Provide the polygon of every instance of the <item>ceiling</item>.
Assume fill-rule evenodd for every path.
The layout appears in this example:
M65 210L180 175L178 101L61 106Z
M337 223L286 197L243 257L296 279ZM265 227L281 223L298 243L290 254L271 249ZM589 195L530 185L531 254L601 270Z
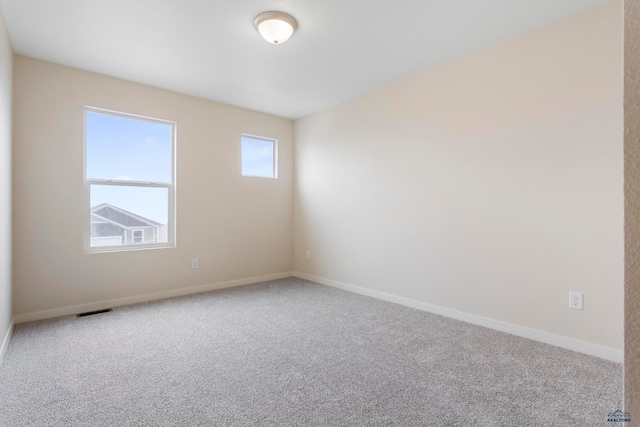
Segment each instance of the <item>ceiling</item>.
M19 54L291 119L299 118L411 75L601 4L607 0L263 0L0 0L14 51ZM284 11L295 17L299 25L298 30L286 44L272 45L262 39L253 26L255 15L270 10Z

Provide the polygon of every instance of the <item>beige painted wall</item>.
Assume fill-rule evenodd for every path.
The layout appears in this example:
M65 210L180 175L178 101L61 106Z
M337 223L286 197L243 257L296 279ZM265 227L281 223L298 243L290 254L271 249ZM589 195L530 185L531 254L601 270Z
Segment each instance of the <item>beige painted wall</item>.
M123 298L221 282L292 271L292 147L293 125L291 121L15 55L14 63L14 311L16 315L118 298ZM83 253L83 109L85 105L170 120L177 122L177 248L92 254ZM279 138L279 180L241 177L240 137L242 132ZM191 258L199 258L199 270L191 270Z
M295 126L294 267L299 272L616 349L623 349L623 218L622 1L613 1L589 11L417 75L295 122ZM568 292L572 290L584 292L584 311L568 310ZM305 249L311 250L311 261L305 260Z
M10 327L12 317L11 302L12 298L11 249L11 137L12 113L12 86L13 54L6 28L3 14L0 9L0 349Z
M625 1L625 89L624 93L625 125L624 149L625 163L625 338L625 409L631 413L633 425L640 426L640 3L636 1Z

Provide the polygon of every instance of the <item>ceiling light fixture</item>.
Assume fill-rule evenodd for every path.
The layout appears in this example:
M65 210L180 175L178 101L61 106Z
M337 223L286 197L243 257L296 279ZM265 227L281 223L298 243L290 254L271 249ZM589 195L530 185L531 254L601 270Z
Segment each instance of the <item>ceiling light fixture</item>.
M259 14L255 19L254 22L255 27L265 40L274 44L281 44L287 41L295 31L297 28L297 22L293 17L283 12L270 11Z

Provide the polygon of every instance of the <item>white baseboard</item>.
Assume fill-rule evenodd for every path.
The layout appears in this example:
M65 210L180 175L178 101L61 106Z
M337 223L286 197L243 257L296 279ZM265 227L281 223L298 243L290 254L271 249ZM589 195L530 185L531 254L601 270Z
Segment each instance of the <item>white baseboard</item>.
M252 284L285 278L294 276L292 272L285 272L274 274L254 277L215 283L192 287L171 290L154 293L135 296L100 301L84 304L63 307L28 313L16 315L13 320L16 324L53 318L63 316L121 306L146 302L216 290L233 287Z
M8 348L9 344L11 338L15 323L15 318L14 318L11 323L2 342L2 344L0 348L0 365L1 365L4 358L4 356Z
M336 281L295 271L292 276L351 292L402 305L477 325L548 344L585 354L620 363L624 362L624 352L619 350L558 335L501 321L419 301Z

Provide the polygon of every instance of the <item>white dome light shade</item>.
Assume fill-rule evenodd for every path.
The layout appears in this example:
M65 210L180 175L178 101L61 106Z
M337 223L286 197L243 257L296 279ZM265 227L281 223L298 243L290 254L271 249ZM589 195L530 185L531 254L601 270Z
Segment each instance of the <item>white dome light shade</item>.
M272 12L265 12L257 16L254 21L254 25L263 38L269 42L275 44L280 44L286 42L297 29L297 23L294 18L287 14L280 12L270 11Z

